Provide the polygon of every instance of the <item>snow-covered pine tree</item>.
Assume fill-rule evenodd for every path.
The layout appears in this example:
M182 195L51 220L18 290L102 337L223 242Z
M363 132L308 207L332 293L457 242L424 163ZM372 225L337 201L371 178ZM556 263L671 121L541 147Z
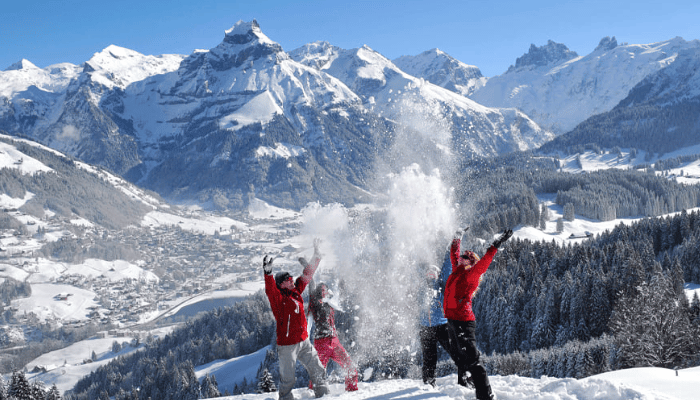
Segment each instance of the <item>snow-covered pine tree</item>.
M56 385L54 383L46 394L45 400L61 400L61 395L59 390Z
M257 387L257 393L263 393L276 392L277 389L272 376L268 370L264 369L259 379Z
M25 373L21 371L17 371L12 374L7 393L9 398L13 398L17 400L33 400L33 398L30 385L26 378Z
M678 298L673 291L672 283L660 272L652 278L651 282L644 281L636 287L633 292L624 294L619 299L610 320L610 328L616 338L617 360L621 368L652 366L670 368L681 366L693 350L692 333L686 309L679 306Z
M207 374L206 373L201 385L200 391L201 389L202 398L212 398L221 397L221 392L219 391L215 376Z

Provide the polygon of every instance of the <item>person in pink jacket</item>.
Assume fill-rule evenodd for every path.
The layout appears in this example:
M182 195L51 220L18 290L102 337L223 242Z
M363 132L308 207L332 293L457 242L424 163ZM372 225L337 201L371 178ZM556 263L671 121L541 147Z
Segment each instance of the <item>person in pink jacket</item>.
M318 265L320 258L317 253L317 240L314 244L315 251L313 260L304 268L302 275L295 280L289 272L278 272L273 279L272 272L272 264L274 259L266 255L263 260L263 268L265 276L265 292L268 298L276 323L276 338L280 375L279 400L293 400L292 390L296 381L295 376L296 360L300 361L306 369L314 385L314 391L317 398L329 393L326 377L325 369L320 360L317 352L308 337L306 317L302 293L311 279Z
M345 372L345 390L349 392L358 390L358 372L353 363L349 355L339 340L335 323L335 313L336 309L342 312L338 305L334 301L332 292L325 283L321 282L316 286L313 279L309 286L309 311L314 320L315 328L314 346L318 353L322 364L325 368L331 359L342 367ZM304 258L300 258L299 261L302 265L308 264Z
M448 321L448 332L451 340L455 345L456 359L454 359L459 371L468 371L472 377L458 376L458 384L466 386L469 379L473 383L476 393L476 400L490 400L494 398L485 368L480 363L480 353L477 348L475 335L476 319L472 309L472 301L483 275L487 270L501 244L510 238L513 232L509 228L488 248L486 253L481 259L473 252L467 250L460 254L461 234L453 239L450 250L452 272L448 278L445 288L443 307L444 314Z

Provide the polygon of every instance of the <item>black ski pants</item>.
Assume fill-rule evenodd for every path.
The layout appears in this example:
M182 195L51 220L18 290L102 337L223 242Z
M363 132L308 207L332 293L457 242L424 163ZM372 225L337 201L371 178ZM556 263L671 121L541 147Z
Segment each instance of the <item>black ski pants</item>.
M422 376L423 382L435 386L435 374L438 357L438 342L442 347L450 356L454 360L457 355L456 351L450 338L448 325L446 324L435 326L421 326L420 331L420 337L423 361L422 370ZM461 370L457 372L462 375L464 374Z
M469 371L473 381L476 393L476 399L481 400L491 400L493 396L488 377L485 369L480 363L480 353L477 348L475 334L476 325L475 321L460 321L448 319L448 328L450 339L454 342L458 359L453 359L458 366L458 383L466 387L466 381L463 375L459 371Z

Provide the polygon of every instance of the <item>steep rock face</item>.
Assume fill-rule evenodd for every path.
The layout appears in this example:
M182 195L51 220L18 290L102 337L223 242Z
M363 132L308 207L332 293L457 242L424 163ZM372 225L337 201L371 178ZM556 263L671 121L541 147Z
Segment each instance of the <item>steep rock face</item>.
M687 42L680 38L646 45L617 44L615 38L603 38L595 50L584 57L577 57L562 46L551 43L541 48L533 48L505 73L489 79L482 87L478 87L470 98L479 103L493 107L513 107L522 111L544 128L558 134L572 130L576 125L593 115L612 110L620 101L626 97L631 89L645 78L672 63L681 51L698 47L697 41Z
M516 59L515 66L511 65L507 72L511 72L524 69L531 69L553 65L557 65L578 57L577 53L568 49L564 44L554 42L550 39L546 46L536 47L535 44L531 44L529 52Z

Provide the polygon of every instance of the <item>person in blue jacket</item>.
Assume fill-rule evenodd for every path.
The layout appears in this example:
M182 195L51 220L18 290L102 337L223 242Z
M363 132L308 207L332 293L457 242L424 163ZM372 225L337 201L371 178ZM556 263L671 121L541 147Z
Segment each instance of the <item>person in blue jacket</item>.
M435 265L428 266L425 272L425 284L422 288L419 299L421 307L419 315L420 321L420 339L423 359L422 372L423 383L435 386L435 374L438 356L438 342L446 350L454 361L459 354L454 348L449 335L447 321L444 315L443 308L444 288L452 269L450 254L447 252L441 269ZM458 376L463 377L465 371L458 371Z

